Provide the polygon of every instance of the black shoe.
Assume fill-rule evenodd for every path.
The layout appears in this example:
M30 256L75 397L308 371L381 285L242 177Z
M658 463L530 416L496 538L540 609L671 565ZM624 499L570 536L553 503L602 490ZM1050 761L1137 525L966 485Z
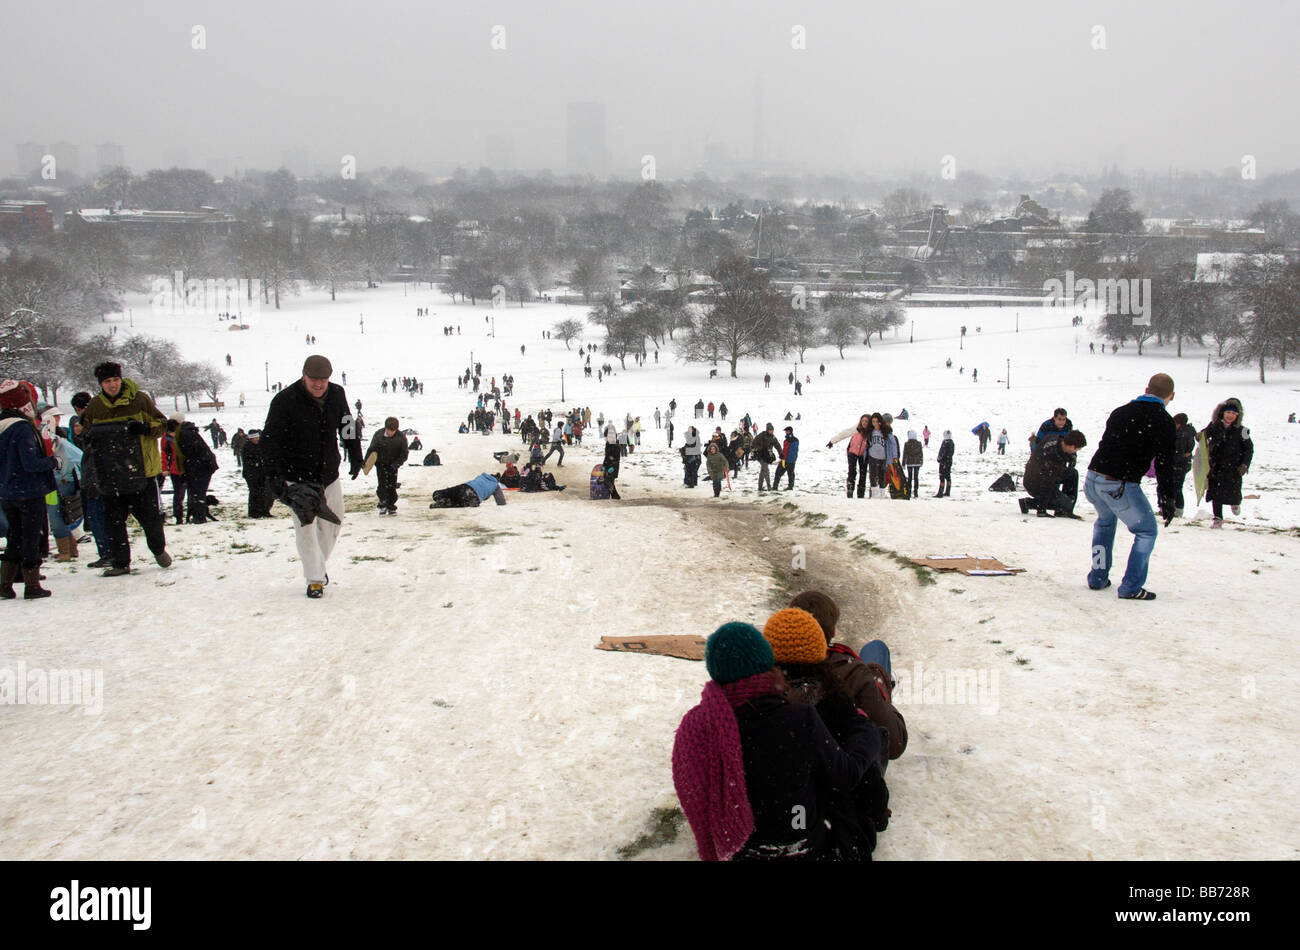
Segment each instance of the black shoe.
M1143 588L1131 595L1119 595L1119 599L1138 600L1155 600L1157 595Z
M306 594L308 598L317 599L323 597L323 584L317 583L310 583L307 588Z
M1088 585L1090 590L1102 590L1112 586L1112 583L1108 578L1105 584L1098 586Z
M1039 509L1037 512L1037 517L1042 518L1047 518L1051 516L1047 510L1043 509Z
M165 551L155 554L155 560L161 568L169 568L172 563L172 557Z
M110 566L105 570L101 576L106 577L113 577L127 575L131 573L130 568L126 567Z
M1022 497L1019 501L1019 505L1022 515L1027 515L1029 510L1029 500Z
M102 569L111 566L111 559L107 557L101 557L94 561L89 563L86 565L88 569Z

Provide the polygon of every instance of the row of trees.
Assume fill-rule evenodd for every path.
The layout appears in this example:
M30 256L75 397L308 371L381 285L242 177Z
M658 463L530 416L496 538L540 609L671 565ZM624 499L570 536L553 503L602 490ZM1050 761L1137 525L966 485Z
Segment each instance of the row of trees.
M1300 350L1300 263L1280 255L1243 255L1236 259L1225 279L1217 282L1197 281L1193 265L1174 265L1158 272L1151 280L1150 325L1135 325L1131 314L1107 312L1101 325L1106 338L1117 342L1136 341L1140 355L1145 344L1153 338L1159 346L1174 342L1181 357L1185 340L1204 345L1207 336L1212 342L1221 365L1256 365L1261 383L1265 383L1267 366L1276 365L1285 370L1289 356ZM1125 270L1128 277L1140 279L1141 268L1135 264Z
M748 357L769 358L796 354L802 362L808 349L824 345L835 345L843 359L845 349L861 341L869 346L872 334L882 338L885 331L904 324L905 311L893 302L866 299L845 287L817 300L786 293L772 286L769 274L742 256L720 258L710 270L715 284L702 300L691 301L680 283L669 289L658 289L659 276L644 268L631 283L638 299L626 305L613 293L602 295L588 317L588 322L605 330L605 351L625 364L626 357L646 353L647 341L660 348L674 341L679 354L688 362L726 363L735 378L739 361ZM569 318L553 325L553 336L567 344L581 336L583 324ZM673 338L676 331L683 331L680 340Z

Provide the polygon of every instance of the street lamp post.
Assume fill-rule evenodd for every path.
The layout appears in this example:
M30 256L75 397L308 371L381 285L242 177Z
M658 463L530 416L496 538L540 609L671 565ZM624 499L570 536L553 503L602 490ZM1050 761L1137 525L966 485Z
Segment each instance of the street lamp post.
M270 392L269 381L269 361L264 363L266 390L268 392Z
M1010 360L1011 359L1007 358L1006 363L1007 363L1006 376L1006 387L1009 391L1010 387L1010 378L1011 374L1010 369Z
M1211 355L1207 352L1206 378L1206 383L1210 383L1210 373Z
M561 403L565 402L564 377L564 369L562 368L560 372L561 374Z
M914 327L915 325L914 320L911 323L911 327L909 335L909 343L914 343Z

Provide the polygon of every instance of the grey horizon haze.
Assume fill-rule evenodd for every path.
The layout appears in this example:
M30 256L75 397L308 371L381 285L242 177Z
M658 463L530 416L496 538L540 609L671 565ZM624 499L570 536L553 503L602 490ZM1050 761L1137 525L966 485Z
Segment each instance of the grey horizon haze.
M322 0L315 3L134 0L111 4L75 0L58 4L6 4L0 15L7 65L0 102L0 169L16 170L19 143L80 145L79 173L95 172L95 145L116 142L134 170L170 165L276 168L288 153L314 170L338 170L343 155L355 155L359 172L385 165L429 169L508 162L521 169L567 172L566 111L571 103L601 103L611 175L636 178L644 155L653 155L659 178L690 177L709 155L815 172L938 174L944 155L962 172L1045 174L1106 166L1221 172L1254 155L1260 177L1300 167L1300 130L1285 110L1300 86L1292 59L1300 6L1272 0L1236 5L1207 2L948 2L924 0L889 5L829 2L501 3ZM191 47L195 26L204 28L206 49ZM1096 49L1096 26L1103 28L1105 49Z

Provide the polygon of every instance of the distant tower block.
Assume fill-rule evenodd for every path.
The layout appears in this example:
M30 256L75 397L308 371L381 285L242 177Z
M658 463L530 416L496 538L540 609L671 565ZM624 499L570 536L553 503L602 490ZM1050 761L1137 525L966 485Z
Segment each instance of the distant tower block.
M594 102L574 102L567 105L567 167L570 174L589 174L598 177L608 176L610 169L610 154L606 144L606 129L605 108L603 104Z
M101 172L114 168L125 166L124 148L120 145L113 143L104 143L96 146L97 170Z

